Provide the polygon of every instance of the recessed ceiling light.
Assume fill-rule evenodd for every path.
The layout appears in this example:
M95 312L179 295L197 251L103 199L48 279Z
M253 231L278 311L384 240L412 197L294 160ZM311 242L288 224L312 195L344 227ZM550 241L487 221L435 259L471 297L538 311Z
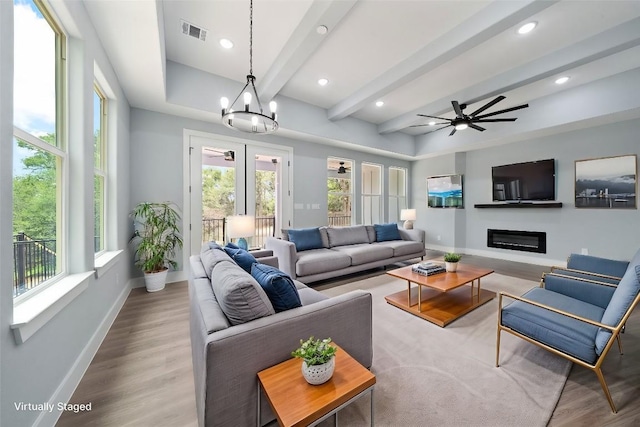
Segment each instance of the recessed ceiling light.
M323 35L327 33L328 32L328 28L324 25L321 25L317 27L317 33Z
M561 85L567 82L567 81L571 78L567 76L563 76L555 80L555 83L559 85Z
M322 86L326 86L328 83L329 82L328 79L324 78L322 78L318 80L318 84Z
M380 100L378 101L374 104L378 107L382 107L384 104L384 102Z
M234 46L232 41L228 39L224 38L223 38L219 40L219 42L222 47L226 49L230 49Z
M533 21L534 22L530 22L523 25L518 29L518 33L521 34L526 34L530 32L537 26L537 22Z
M434 126L436 122L435 121L431 121L427 124L430 126Z

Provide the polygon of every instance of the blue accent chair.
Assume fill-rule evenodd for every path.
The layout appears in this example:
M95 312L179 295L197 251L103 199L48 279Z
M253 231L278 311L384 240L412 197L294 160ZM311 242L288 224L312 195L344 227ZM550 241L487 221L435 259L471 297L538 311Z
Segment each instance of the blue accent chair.
M640 300L640 249L629 263L593 257L574 259L570 274L554 272L543 275L540 286L532 289L520 296L499 292L499 303L496 354L496 366L499 366L500 332L505 331L591 370L596 374L613 413L617 411L602 373L601 366L616 339L621 355L622 348L619 336L630 314ZM514 300L503 306L503 299ZM623 273L617 281L613 280L619 273Z
M566 267L552 267L551 271L557 274L567 276L584 278L599 281L615 284L618 284L628 267L629 261L621 261L580 254L571 254L568 259Z

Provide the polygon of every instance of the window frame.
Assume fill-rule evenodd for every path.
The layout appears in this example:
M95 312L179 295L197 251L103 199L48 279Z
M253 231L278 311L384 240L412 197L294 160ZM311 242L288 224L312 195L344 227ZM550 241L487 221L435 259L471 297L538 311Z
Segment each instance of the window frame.
M391 201L393 198L397 199L396 205L398 208L396 223L400 221L400 214L402 209L408 209L408 172L407 168L395 166L390 166L389 169L388 196L389 215L388 222L393 222L391 215ZM396 190L396 194L392 194L391 187L392 183L391 174L392 169L403 173L404 177L404 193L400 196L400 192ZM402 205L399 200L403 200L404 202ZM396 179L396 183L399 183L401 181Z
M383 183L383 173L384 169L383 165L370 162L362 162L360 174L361 176L361 200L362 224L367 225L384 222L383 205L384 188ZM365 178L366 169L372 167L378 169L378 179L377 186L379 189L379 193L370 192L366 192L365 189L369 181ZM365 205L365 201L368 196L372 202L377 196L378 200L378 211L377 215L378 221L373 218L373 201L370 207L371 215L371 219L365 218L366 212ZM372 180L370 186L373 192L374 184Z
M94 80L94 92L100 99L100 123L99 136L100 140L99 153L99 165L96 165L95 158L95 149L94 152L94 180L96 176L102 178L102 210L101 215L102 223L100 227L100 236L101 248L93 253L96 259L107 252L106 238L108 231L107 222L108 185L108 161L107 157L108 143L108 136L107 132L108 120L108 98L98 82ZM94 213L95 211L95 193L94 195ZM94 238L94 250L95 248L95 235Z
M329 221L330 214L329 209L329 195L333 195L345 197L349 197L351 206L350 213L349 225L353 225L355 217L355 209L354 202L355 192L354 194L355 188L354 184L355 182L355 161L351 159L342 158L334 157L327 157L327 185L330 178L329 173L330 171L328 167L331 161L336 162L345 162L345 166L350 168L349 175L350 187L349 185L350 191L348 192L341 192L329 191L327 187L327 222L330 226ZM346 165L349 162L350 166Z

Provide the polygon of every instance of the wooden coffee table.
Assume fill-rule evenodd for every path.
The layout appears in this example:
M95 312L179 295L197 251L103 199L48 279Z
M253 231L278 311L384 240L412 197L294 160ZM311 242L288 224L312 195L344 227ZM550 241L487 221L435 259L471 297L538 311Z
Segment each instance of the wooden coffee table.
M276 416L280 426L313 426L335 414L337 426L337 412L365 394L370 393L371 425L374 426L374 398L373 391L376 380L375 375L359 363L338 346L334 373L329 381L320 385L309 385L301 373L302 359L290 359L258 373L258 426L260 426L260 390L263 390Z
M407 281L407 290L398 292L385 297L386 301L390 304L442 327L489 301L495 297L497 293L481 288L479 279L492 273L492 270L467 265L459 264L456 273L445 272L429 276L423 276L412 271L412 266L408 266L386 272L387 274ZM410 285L417 284L417 288Z

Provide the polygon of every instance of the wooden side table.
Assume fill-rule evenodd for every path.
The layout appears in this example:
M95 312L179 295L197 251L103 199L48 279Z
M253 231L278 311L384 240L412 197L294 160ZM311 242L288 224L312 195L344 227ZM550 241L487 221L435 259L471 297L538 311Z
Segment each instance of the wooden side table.
M260 391L263 390L275 414L280 425L284 427L296 426L314 426L334 414L338 426L338 411L364 395L370 393L371 425L374 426L374 396L373 391L376 380L375 375L359 363L338 345L335 370L331 379L326 383L319 385L311 385L306 382L301 371L302 359L291 359L264 370L258 373L258 427L260 427Z

